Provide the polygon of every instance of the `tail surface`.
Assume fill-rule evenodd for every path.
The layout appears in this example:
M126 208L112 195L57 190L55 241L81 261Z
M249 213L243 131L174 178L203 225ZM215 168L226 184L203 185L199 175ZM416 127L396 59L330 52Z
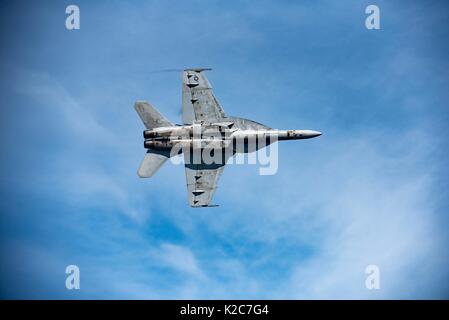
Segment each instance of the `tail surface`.
M170 156L169 152L162 152L149 149L145 155L144 159L143 159L137 172L138 176L142 178L149 178L153 176L157 171L166 161Z
M147 129L151 129L159 127L172 126L174 125L168 120L155 108L145 101L137 101L134 106L142 121Z
M147 102L145 101L137 101L134 106L142 121L147 129L151 129L159 127L173 126L173 124L169 121L156 109ZM142 178L149 178L153 176L157 171L166 161L170 156L169 152L153 150L149 149L145 155L144 159L143 159L137 172L138 176Z

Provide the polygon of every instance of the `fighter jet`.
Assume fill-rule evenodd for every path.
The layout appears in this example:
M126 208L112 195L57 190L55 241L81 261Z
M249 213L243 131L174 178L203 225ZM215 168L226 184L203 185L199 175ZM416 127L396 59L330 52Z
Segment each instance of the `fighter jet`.
M226 115L222 107L214 95L212 88L205 74L208 68L184 69L182 76L182 125L174 124L167 119L155 108L145 101L139 101L135 102L135 108L145 126L143 133L146 154L137 172L140 178L150 178L171 157L183 153L188 195L188 201L191 207L206 207L217 206L210 204L220 176L228 159L237 153L249 153L264 147L273 142L280 140L290 140L307 139L320 136L321 132L310 130L277 130L251 120ZM206 160L204 150L210 155Z

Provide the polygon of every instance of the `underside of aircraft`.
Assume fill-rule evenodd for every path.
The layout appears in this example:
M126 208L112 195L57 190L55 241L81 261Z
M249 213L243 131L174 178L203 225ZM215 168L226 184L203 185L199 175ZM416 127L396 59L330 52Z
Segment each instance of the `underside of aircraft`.
M139 101L135 102L135 108L145 126L144 135L144 146L147 152L138 170L138 176L142 178L150 178L171 157L183 153L189 204L193 207L204 207L217 206L210 204L220 176L228 159L237 153L250 153L279 140L292 140L313 138L322 134L318 131L308 130L281 130L273 129L257 122L243 118L227 116L213 93L212 88L204 72L211 69L198 68L184 70L182 76L182 125L175 125L167 119L155 108L145 101Z

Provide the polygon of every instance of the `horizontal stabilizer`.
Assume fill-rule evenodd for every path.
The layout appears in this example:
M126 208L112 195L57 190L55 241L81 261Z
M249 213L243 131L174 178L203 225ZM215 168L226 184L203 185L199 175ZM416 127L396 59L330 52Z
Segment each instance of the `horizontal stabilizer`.
M173 126L173 124L169 121L155 108L145 101L137 101L135 104L135 109L139 115L142 121L147 129L151 129L161 127Z
M165 152L161 152L153 150L149 150L145 155L144 159L142 161L137 173L139 177L144 178L149 178L153 176L156 172L166 161L170 157L169 153Z

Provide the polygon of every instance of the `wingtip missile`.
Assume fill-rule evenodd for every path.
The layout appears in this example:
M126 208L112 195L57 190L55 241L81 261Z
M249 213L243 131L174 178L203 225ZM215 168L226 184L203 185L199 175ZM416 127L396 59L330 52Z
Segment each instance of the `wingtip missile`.
M184 69L184 71L190 71L199 72L206 71L210 71L213 69L211 68L186 68L188 69Z

